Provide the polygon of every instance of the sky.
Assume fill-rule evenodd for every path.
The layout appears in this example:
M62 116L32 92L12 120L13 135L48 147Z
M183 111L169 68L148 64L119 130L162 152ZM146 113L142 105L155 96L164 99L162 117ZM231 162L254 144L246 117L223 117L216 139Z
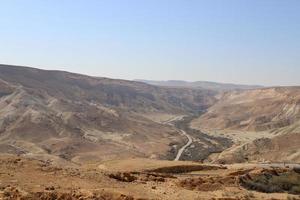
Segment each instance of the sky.
M0 63L35 67L44 69L63 70L96 76L126 79L179 80L196 81L200 80L244 84L256 84L268 86L275 85L300 85L300 0L294 0L122 0L0 0Z

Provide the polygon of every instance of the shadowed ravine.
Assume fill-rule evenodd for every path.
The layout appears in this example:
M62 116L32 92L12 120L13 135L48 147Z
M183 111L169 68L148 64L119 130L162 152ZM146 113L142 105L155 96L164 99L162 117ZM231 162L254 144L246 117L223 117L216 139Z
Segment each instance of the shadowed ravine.
M232 146L233 142L230 139L222 137L216 137L208 135L198 130L190 128L190 122L198 116L195 115L188 116L178 117L168 121L167 124L172 124L181 132L183 136L187 138L186 143L177 151L178 147L176 145L176 149L171 150L175 156L174 161L182 160L197 161L203 161L208 158L209 155L215 153L220 153L226 149Z

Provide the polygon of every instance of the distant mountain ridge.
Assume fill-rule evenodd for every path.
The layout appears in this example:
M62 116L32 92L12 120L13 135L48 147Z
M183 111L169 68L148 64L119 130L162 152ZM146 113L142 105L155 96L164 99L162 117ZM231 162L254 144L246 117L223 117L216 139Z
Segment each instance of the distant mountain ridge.
M149 84L158 86L173 87L195 88L212 90L222 92L234 90L239 90L256 89L261 88L264 86L256 85L247 85L239 84L225 83L221 83L206 81L197 81L193 82L178 80L157 81L151 80L150 80L136 79L135 81L143 82Z

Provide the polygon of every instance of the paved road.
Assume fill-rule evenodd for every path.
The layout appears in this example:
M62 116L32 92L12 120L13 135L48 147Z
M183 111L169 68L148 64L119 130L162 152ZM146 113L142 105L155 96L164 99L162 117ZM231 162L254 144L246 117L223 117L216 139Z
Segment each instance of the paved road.
M177 154L175 159L174 160L174 161L178 161L180 158L185 149L191 145L193 141L192 137L185 132L184 130L181 130L182 134L188 138L188 142L180 149L179 150Z
M185 132L184 130L180 129L180 130L182 134L183 135L188 138L188 142L182 147L179 150L174 161L176 161L180 160L180 158L185 149L191 145L193 141L192 137ZM171 119L164 122L164 124L174 125L172 123L172 122L177 121L178 121L182 120L184 116L179 116L175 117Z

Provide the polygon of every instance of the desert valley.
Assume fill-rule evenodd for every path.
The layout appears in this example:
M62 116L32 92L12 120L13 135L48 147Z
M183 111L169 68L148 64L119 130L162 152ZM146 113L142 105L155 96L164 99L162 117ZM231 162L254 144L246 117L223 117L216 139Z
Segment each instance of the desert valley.
M211 199L217 200L252 199L300 199L300 87L272 87L226 84L209 82L153 81L139 80L131 81L89 76L61 71L50 71L27 67L4 65L0 66L0 199L59 199L63 200L76 199Z

